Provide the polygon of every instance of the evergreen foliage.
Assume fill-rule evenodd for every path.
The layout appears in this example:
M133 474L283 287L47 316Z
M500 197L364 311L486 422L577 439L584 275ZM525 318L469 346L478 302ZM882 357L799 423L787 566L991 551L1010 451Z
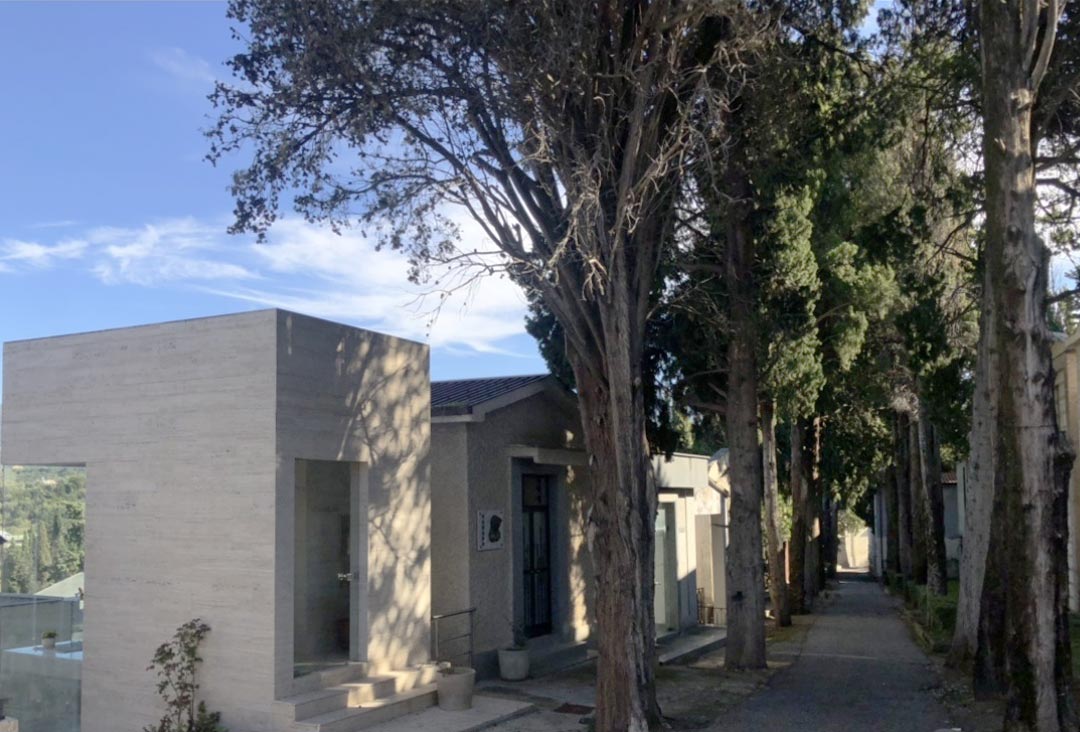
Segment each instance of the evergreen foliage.
M4 489L0 496L0 527L14 540L0 551L0 592L30 594L82 571L84 563L85 501L85 470L72 468L19 467L4 470Z

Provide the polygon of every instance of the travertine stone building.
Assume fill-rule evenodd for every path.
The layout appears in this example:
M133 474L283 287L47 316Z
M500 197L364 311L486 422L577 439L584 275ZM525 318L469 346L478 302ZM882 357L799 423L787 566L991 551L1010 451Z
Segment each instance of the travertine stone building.
M85 465L87 470L85 625L83 644L81 730L87 732L134 730L159 719L163 711L146 666L154 651L181 623L198 616L213 627L203 649L200 679L208 706L224 711L224 724L234 732L291 729L304 718L313 732L334 719L361 714L340 684L388 671L401 672L394 682L377 687L374 695L401 694L428 680L415 667L430 658L429 354L425 345L277 310L9 343L4 347L3 444L5 464ZM409 698L431 703L425 686Z

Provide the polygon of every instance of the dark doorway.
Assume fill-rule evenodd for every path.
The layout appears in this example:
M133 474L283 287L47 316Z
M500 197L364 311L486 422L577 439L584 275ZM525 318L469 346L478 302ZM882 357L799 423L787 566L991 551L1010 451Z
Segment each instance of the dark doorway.
M525 636L531 638L552 633L551 563L550 494L551 477L546 475L527 475L522 475L522 506L524 597L523 627Z

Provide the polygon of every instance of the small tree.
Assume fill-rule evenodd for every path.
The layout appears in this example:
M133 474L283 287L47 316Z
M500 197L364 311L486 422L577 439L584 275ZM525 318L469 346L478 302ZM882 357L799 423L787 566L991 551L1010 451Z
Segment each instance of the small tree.
M180 626L171 640L158 647L147 670L156 672L157 679L156 688L166 705L167 712L157 724L144 727L144 732L226 732L220 724L220 713L207 711L205 703L196 699L199 686L195 679L197 665L203 660L198 654L199 646L211 628L197 618Z

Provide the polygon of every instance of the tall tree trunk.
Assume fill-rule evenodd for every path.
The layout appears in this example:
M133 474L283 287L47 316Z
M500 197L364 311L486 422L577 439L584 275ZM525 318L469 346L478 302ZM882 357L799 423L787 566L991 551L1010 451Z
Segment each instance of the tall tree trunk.
M980 295L979 338L975 369L971 429L969 435L969 455L963 479L963 534L960 557L960 576L955 630L948 657L951 666L964 667L975 660L980 621L980 609L989 543L995 469L994 448L996 441L996 407L998 395L991 387L990 373L996 373L996 340L992 333L993 306L988 294L992 289L984 284ZM984 267L984 281L989 274Z
M909 477L911 488L912 550L912 579L916 584L925 585L927 581L927 551L928 519L926 512L928 501L922 467L922 452L919 438L920 428L920 418L916 413L910 417L908 442L910 462Z
M803 613L808 611L808 599L806 595L805 572L807 550L810 533L810 514L808 476L805 457L806 425L806 420L799 418L792 420L790 431L791 452L790 471L790 482L792 497L792 526L790 542L790 560L789 564L790 576L789 592L791 601L790 605L792 613Z
M808 435L809 444L803 455L808 462L808 478L809 534L805 557L804 573L805 593L811 606L822 586L822 537L823 493L820 478L820 457L821 423L820 417L813 417Z
M912 525L912 508L911 493L908 418L903 412L896 412L894 424L894 437L895 451L894 460L898 508L898 560L901 574L907 579L911 579L913 566Z
M764 399L761 404L763 468L764 483L765 527L765 537L770 576L770 593L773 611L778 626L783 627L791 624L791 616L785 570L785 561L783 543L780 528L780 508L776 451L776 427L775 406L771 399Z
M987 698L999 695L1006 690L1006 652L1005 641L1007 617L1006 596L1007 568L1004 553L998 547L989 547L985 560L979 610L973 673L973 686L977 698ZM996 537L1001 549L1008 545L1006 539L1009 532L1003 502L1003 493L1000 488L1001 476L997 474L991 478L990 511L988 531L990 536Z
M921 417L918 422L918 436L924 504L923 509L924 539L926 550L927 576L927 591L944 596L948 591L948 584L946 572L946 554L944 536L944 509L941 484L941 475L939 449L936 432L928 417L924 405L920 404Z
M609 320L612 335L602 371L586 365L574 350L567 350L574 371L586 445L592 465L603 467L591 471L592 509L589 519L590 551L595 572L598 662L596 729L608 732L643 732L662 723L655 692L654 533L657 499L651 476L649 453L645 433L645 416L640 365L623 339L616 315Z
M1045 19L1038 0L983 0L980 10L982 52L988 284L992 287L999 366L991 387L1000 391L997 427L998 484L993 511L1003 514L1008 550L1003 552L1004 569L1006 676L1006 731L1051 732L1077 729L1077 718L1072 695L1065 585L1067 520L1063 508L1072 451L1057 428L1049 334L1045 320L1049 254L1036 232L1034 148L1032 137L1032 110L1054 40L1059 4L1050 0Z
M830 492L825 495L825 511L822 572L821 585L825 587L825 580L829 578L836 578L837 557L839 549L839 529L838 525L839 511L839 505Z
M886 520L884 524L884 530L886 534L886 539L884 543L886 556L884 566L886 570L891 576L899 572L899 539L898 506L896 484L895 465L887 469L884 488Z
M761 519L763 480L758 435L758 369L756 353L755 301L753 238L748 219L748 204L751 194L749 181L738 163L729 164L726 183L731 202L726 210L726 279L728 290L730 327L728 351L728 378L726 424L729 447L729 471L731 492L730 540L726 562L728 635L725 655L727 668L762 668L766 666L764 624L765 603L763 583Z

